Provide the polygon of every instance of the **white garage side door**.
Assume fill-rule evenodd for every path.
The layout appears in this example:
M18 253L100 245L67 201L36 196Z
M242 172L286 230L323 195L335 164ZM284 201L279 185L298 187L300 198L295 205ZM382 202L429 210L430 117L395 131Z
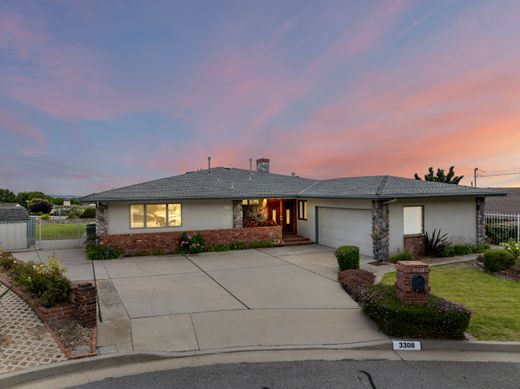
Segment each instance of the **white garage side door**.
M359 247L360 253L369 256L373 256L372 241L371 237L372 227L372 214L371 210L344 209L338 208L317 207L318 213L318 243L322 245L336 248L343 245L354 245Z

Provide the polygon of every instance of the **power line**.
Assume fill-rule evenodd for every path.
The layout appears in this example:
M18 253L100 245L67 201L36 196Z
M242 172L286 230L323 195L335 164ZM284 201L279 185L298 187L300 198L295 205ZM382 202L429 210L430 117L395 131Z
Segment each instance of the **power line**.
M520 174L520 171L516 171L518 172L503 173L499 174L490 174L480 175L477 177L493 177L502 176L515 175Z

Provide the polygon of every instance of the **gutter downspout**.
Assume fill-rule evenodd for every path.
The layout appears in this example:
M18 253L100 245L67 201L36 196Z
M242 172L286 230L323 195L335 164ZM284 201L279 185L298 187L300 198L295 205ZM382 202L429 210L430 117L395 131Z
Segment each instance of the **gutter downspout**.
M383 202L384 205L391 204L397 202L397 198L396 198Z

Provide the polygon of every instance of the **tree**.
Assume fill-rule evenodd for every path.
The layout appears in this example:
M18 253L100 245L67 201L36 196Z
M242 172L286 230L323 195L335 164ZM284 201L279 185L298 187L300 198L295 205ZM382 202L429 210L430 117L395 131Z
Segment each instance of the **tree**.
M19 192L16 198L16 202L25 207L28 208L28 204L31 200L36 198L40 199L44 199L48 200L48 197L42 192L36 191L32 191L34 192Z
M46 214L50 213L53 207L47 199L35 198L30 201L29 206L30 211L34 213L38 213L40 212L44 214Z
M428 174L424 175L424 180L427 181L438 182L458 185L461 180L463 179L463 175L459 176L455 176L454 166L450 166L449 170L447 175L443 169L438 168L436 174L434 174L434 170L432 166L428 170ZM417 173L415 173L415 180L422 180Z
M4 189L0 188L0 203L16 203L16 194L8 189Z

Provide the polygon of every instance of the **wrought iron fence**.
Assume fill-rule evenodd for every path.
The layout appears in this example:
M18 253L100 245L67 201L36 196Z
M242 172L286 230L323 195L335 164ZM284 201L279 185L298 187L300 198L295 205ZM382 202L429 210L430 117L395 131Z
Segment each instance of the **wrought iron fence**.
M491 244L499 244L513 240L520 242L520 214L506 213L485 213L485 220L486 234Z

